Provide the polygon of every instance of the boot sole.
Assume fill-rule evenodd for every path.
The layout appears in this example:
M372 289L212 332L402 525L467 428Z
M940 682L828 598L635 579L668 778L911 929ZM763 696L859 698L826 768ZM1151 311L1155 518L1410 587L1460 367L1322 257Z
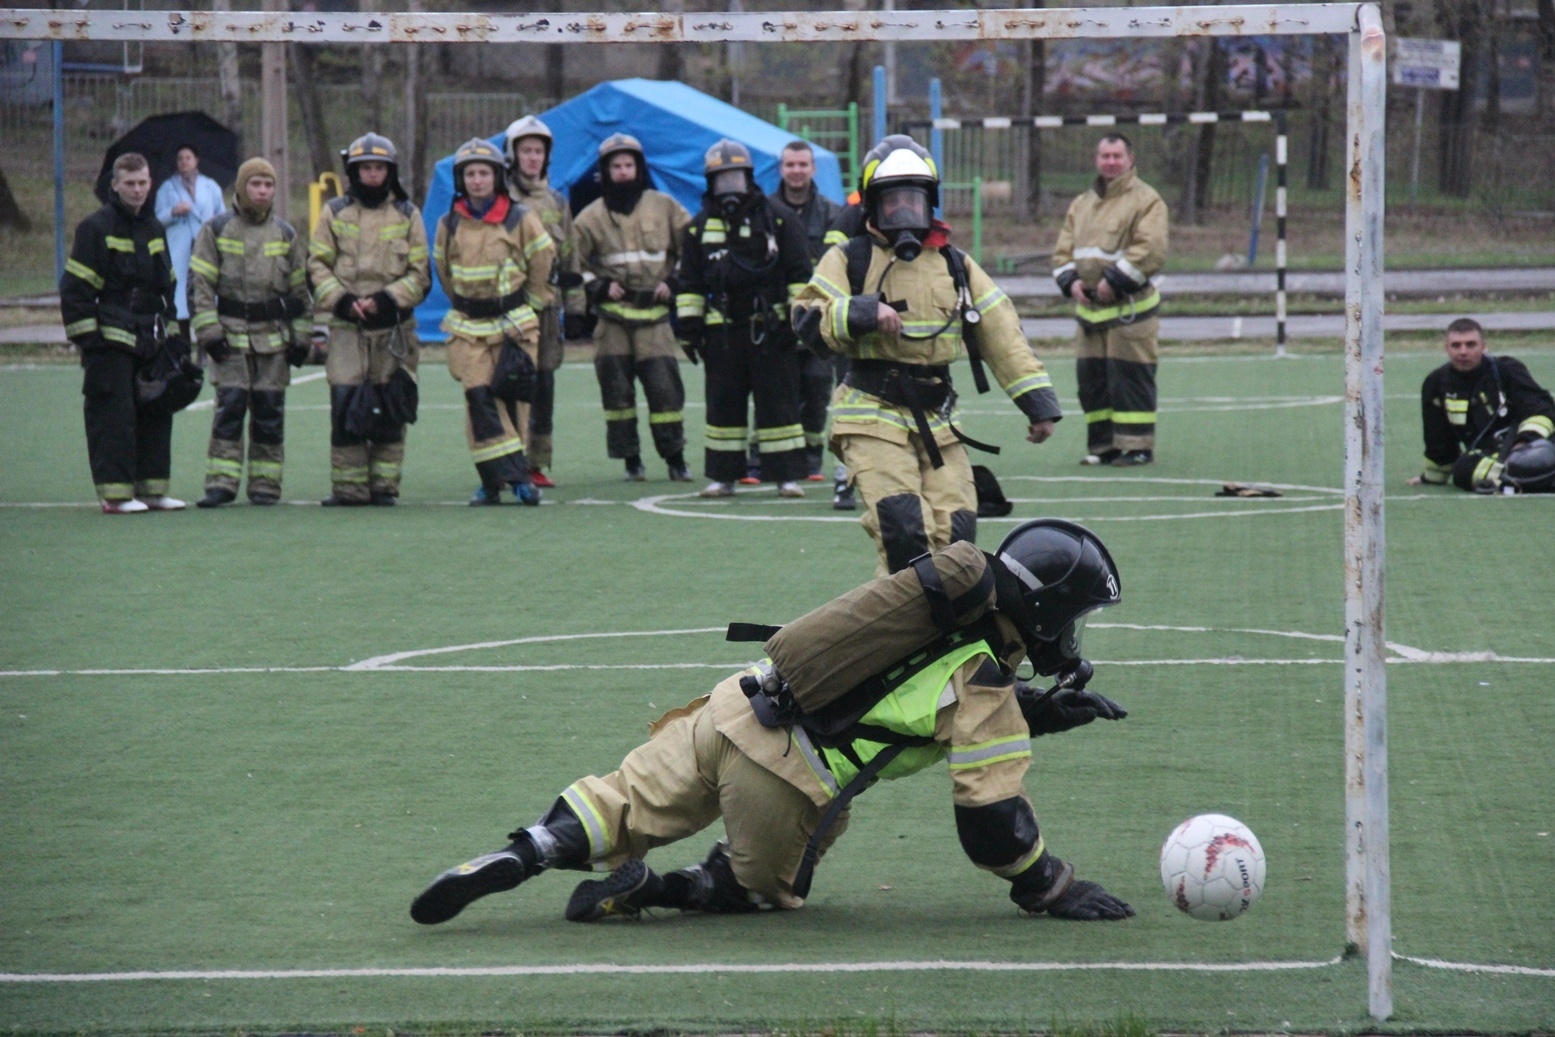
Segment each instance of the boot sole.
M565 914L568 921L582 923L594 922L611 916L638 917L642 908L630 903L630 897L645 886L649 878L649 869L642 860L632 859L602 880L586 880L578 885L569 899Z
M414 921L426 925L440 924L453 918L472 902L488 895L513 889L526 878L521 861L504 855L472 869L473 862L458 866L442 873L413 903L409 912Z

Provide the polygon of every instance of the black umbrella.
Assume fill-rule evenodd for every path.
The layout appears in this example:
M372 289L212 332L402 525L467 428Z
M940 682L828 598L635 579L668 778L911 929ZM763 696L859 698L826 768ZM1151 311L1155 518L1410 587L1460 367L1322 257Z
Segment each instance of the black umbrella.
M225 190L233 184L239 164L237 135L204 112L190 111L153 116L145 119L108 148L95 187L98 198L105 203L109 200L113 163L122 154L133 152L143 155L148 161L153 180L153 190L176 172L176 150L185 145L192 146L198 155L200 173L214 180Z

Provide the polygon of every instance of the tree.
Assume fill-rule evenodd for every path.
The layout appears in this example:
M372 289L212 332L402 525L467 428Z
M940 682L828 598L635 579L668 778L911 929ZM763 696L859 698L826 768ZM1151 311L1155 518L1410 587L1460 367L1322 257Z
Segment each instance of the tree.
M1439 112L1439 148L1438 188L1443 194L1466 198L1471 192L1473 181L1473 164L1477 118L1474 103L1475 75L1483 53L1487 26L1486 12L1482 0L1437 0L1437 22L1445 38L1460 40L1462 53L1460 90L1443 92Z
M310 45L289 44L290 55L289 67L308 145L314 178L333 168L319 93L314 51ZM379 128L373 124L372 129L376 132Z
M0 228L26 233L32 229L31 221L19 207L10 188L3 171L0 169Z
M1040 213L1042 191L1042 133L1032 125L1031 119L1044 111L1046 41L1039 39L1027 40L1026 71L1022 97L1022 116L1027 125L1026 188L1025 206L1029 217L1034 218ZM1043 8L1047 0L1031 0L1030 6L1035 9Z
M1536 111L1539 116L1548 115L1555 104L1555 0L1537 0L1537 25L1536 32L1538 63L1537 74Z

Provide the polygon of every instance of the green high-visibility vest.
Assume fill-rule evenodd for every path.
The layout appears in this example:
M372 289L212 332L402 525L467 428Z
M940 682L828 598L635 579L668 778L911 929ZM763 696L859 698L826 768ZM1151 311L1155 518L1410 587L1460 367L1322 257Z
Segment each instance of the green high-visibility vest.
M940 698L956 670L969 660L983 654L996 662L994 651L985 639L957 646L908 679L878 702L860 719L859 723L880 727L897 734L927 738L933 738ZM826 764L839 786L846 786L858 773L860 764L866 764L887 747L886 743L856 738L849 747L858 764L843 749L821 748ZM883 780L893 780L918 772L944 759L949 753L949 746L933 744L908 747L879 773Z

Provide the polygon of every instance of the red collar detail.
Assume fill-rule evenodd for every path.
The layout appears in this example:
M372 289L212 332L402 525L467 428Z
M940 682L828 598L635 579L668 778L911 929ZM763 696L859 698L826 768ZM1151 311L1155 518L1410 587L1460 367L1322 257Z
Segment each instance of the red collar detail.
M479 218L481 222L498 226L504 222L510 210L512 200L505 194L498 194L493 203L483 216ZM476 219L467 204L467 199L461 197L454 206L461 216L470 219Z
M931 224L931 229L925 240L924 245L925 249L941 249L950 243L951 227L942 220L934 219Z

